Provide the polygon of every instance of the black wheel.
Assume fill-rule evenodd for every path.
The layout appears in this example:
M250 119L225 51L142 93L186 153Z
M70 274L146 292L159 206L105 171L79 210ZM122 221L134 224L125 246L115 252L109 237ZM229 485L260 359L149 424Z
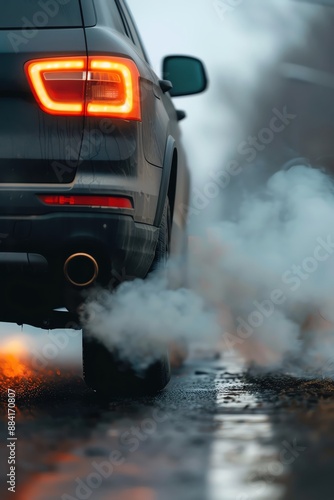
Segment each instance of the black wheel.
M137 372L130 363L120 358L117 350L111 351L104 345L94 338L89 335L83 330L83 364L84 378L87 385L101 395L106 397L117 396L124 396L153 394L161 390L166 386L170 379L170 369L169 356L166 350L162 347L162 352L160 357L143 371Z
M158 347L159 357L144 370L140 372L136 371L129 361L122 359L117 349L110 350L98 340L83 329L83 366L84 378L87 385L103 396L108 397L120 395L136 395L153 394L161 390L166 386L170 379L170 368L169 351L168 347L163 344ZM158 269L164 266L168 260L171 223L169 204L167 199L160 228L158 241L154 260L151 267L150 272Z

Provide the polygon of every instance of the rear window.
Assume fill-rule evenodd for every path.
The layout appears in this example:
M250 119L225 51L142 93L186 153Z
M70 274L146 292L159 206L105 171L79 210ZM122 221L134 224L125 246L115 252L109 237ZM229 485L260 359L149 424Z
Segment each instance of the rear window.
M0 29L24 29L29 30L45 28L52 28L77 27L82 26L82 22L80 6L80 0L7 0L5 5L1 5L0 12Z

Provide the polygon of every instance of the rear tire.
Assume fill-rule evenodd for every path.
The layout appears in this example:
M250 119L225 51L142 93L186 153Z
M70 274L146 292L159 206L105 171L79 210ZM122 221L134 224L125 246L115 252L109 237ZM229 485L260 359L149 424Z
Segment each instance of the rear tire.
M169 353L168 349L161 345L161 353L158 359L150 364L146 369L138 373L129 361L122 359L117 349L109 349L83 328L83 365L84 379L87 385L101 395L105 397L131 395L140 395L153 394L163 389L168 383L170 379L170 366ZM168 199L167 198L161 223L155 257L151 266L150 272L163 268L168 260L171 223L170 211Z
M103 397L120 396L133 396L153 394L161 390L166 386L170 379L170 368L169 357L167 353L162 353L161 357L139 374L129 362L122 360L119 356L117 350L111 351L104 345L94 338L89 335L83 329L83 362L84 378L87 385Z

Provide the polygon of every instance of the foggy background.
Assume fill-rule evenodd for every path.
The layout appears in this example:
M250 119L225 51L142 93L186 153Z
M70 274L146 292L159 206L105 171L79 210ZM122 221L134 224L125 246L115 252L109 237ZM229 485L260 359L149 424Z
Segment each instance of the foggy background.
M197 248L190 261L189 271L191 287L189 292L169 290L168 282L163 278L121 286L115 296L98 299L90 308L95 312L87 328L129 356L129 339L142 341L142 354L147 357L147 335L160 336L167 341L186 336L189 340L202 338L205 345L219 341L221 351L235 348L243 353L247 360L270 366L279 366L286 356L297 356L301 351L300 334L309 315L324 307L331 310L331 300L327 304L332 285L331 238L331 222L334 216L333 189L330 179L320 171L308 167L315 160L304 136L292 144L290 139L304 133L302 113L307 101L304 95L295 110L295 94L291 96L282 82L281 65L307 55L314 65L325 71L330 52L323 52L315 42L319 33L327 33L326 15L313 3L288 0L256 0L172 1L163 6L152 0L140 1L128 0L154 68L160 76L162 57L171 54L186 54L198 57L205 63L210 84L207 92L202 95L174 99L175 106L186 111L188 117L180 123L193 180L190 214L190 233L196 233ZM296 277L293 266L312 258L321 238L327 259L310 263L308 273ZM78 360L80 355L80 334L71 344ZM250 147L249 142L253 135L261 138L262 144ZM311 365L319 354L318 344L311 353ZM310 133L312 123L306 120L305 131ZM268 126L275 117L275 133ZM21 330L11 325L4 331ZM284 168L292 159L293 169ZM34 332L32 328L24 326L24 332ZM311 122L317 117L312 109ZM66 349L61 355L67 355L72 350ZM134 312L130 318L127 313L128 309Z
M333 392L333 382L321 385L321 378L334 376L333 284L334 280L334 188L331 178L323 172L324 155L331 160L334 117L329 104L333 102L334 82L312 87L288 85L281 79L282 62L294 65L296 60L311 64L317 71L332 71L331 47L333 18L317 9L313 2L282 0L171 0L167 3L150 0L128 0L153 66L160 76L163 55L186 54L201 58L206 66L210 84L204 95L174 99L175 106L188 114L180 124L193 181L190 220L189 289L173 290L164 274L122 285L115 294L102 293L89 303L87 329L131 360L140 369L154 357L157 338L167 342L186 338L193 345L195 339L209 354L203 364L185 367L192 377L176 376L157 404L164 400L170 427L158 427L155 433L108 483L100 492L104 497L120 485L123 472L126 486L140 484L138 492L127 488L123 498L148 498L151 489L143 489L147 477L163 485L163 498L202 498L198 480L207 482L209 498L281 498L274 487L287 488L286 498L325 498L332 485L332 398L326 411L323 399ZM90 472L92 461L105 451L134 420L139 426L151 405L145 401L145 412L137 414L138 402L115 405L116 412L90 417L84 428L84 444L78 446L76 429L83 425L78 414L85 408L76 397L77 389L72 374L81 375L81 331L43 331L24 326L0 325L6 343L0 345L2 375L9 378L19 375L23 396L48 395L60 380L55 402L46 398L51 426L61 418L61 433L51 451L73 434L76 457L74 467L67 454L59 476L54 468L33 481L42 485L42 498L50 493L58 480L57 491L72 491L75 477ZM257 369L292 374L297 384L287 401L288 390L268 391L281 378L263 377L265 384L250 390L235 373L241 374L243 366L230 366L228 354L235 351ZM66 382L65 360L70 361L70 399L75 409L73 418L65 417L72 427L63 427L63 403L56 400ZM297 461L295 484L302 488L299 497L289 474L291 455L286 463L287 445ZM36 449L53 433L42 420L37 419L38 437ZM26 463L36 462L38 455L29 444ZM316 379L312 393L309 379L300 387L296 376ZM270 405L256 393L272 393ZM308 404L308 398L319 402L318 412ZM23 354L21 364L7 353ZM44 465L47 446L43 445L40 461ZM74 474L71 485L67 481L65 471ZM216 375L211 373L218 363L223 365ZM212 364L210 348L218 353ZM32 442L30 413L28 439ZM295 69L285 65L285 75ZM296 412L295 429L290 423ZM319 82L322 74L311 74ZM304 442L307 425L310 437ZM211 397L217 401L217 410L211 402Z

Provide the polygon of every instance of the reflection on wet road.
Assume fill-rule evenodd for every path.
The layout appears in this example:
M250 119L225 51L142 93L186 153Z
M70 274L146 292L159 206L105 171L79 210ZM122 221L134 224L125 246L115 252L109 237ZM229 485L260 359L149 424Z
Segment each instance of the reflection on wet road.
M219 358L210 352L195 353L183 368L176 373L167 389L156 397L138 400L118 400L108 403L99 400L82 382L78 354L69 367L56 362L46 368L34 369L22 360L21 371L13 377L9 370L10 360L2 363L1 394L1 493L7 492L5 473L7 468L6 429L6 385L17 385L17 500L70 500L77 499L110 500L247 500L332 498L328 486L331 480L333 430L332 415L334 408L333 385L325 381L314 383L278 377L253 378L244 376L240 364L233 358ZM314 475L317 469L322 476L322 495L316 496ZM328 443L323 444L323 431L327 433Z

